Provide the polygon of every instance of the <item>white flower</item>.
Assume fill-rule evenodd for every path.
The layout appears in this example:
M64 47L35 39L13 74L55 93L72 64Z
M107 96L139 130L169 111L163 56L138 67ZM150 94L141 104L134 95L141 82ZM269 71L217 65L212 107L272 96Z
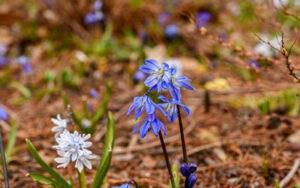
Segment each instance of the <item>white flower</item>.
M79 171L80 172L82 171L83 167L83 165L87 167L89 169L93 168L92 167L91 163L90 163L89 159L94 159L97 157L91 154L93 153L89 151L87 151L83 153L79 156L78 157L76 161L75 166Z
M62 163L58 165L57 168L64 167L62 168L66 168L70 162L70 157L65 157L65 152L61 151L58 150L57 152L60 157L53 159L58 163Z
M56 143L57 141L58 145L53 146L57 151L58 155L62 156L57 158L54 160L58 163L62 163L57 167L64 167L64 168L71 162L77 161L76 162L75 166L80 172L83 168L83 165L90 169L91 169L91 163L87 160L89 159L93 159L96 157L92 155L91 156L92 152L85 148L91 147L92 143L93 142L86 141L90 138L90 134L86 135L85 134L81 135L76 130L74 133L70 133L67 129L63 132L56 139Z
M56 118L55 120L55 118L51 118L51 120L56 126L52 128L52 131L56 133L56 137L57 136L62 133L67 129L67 123L70 121L67 119L61 119L61 117L59 113Z

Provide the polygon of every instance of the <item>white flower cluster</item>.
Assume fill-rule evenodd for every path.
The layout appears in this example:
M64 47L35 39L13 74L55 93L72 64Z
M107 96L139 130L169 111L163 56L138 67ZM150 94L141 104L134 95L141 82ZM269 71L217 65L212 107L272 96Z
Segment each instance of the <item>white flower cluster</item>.
M89 160L92 159L96 158L96 156L92 155L92 152L86 148L90 147L92 144L92 142L86 141L90 138L91 134L85 135L86 134L81 135L76 131L73 133L71 133L66 129L68 120L66 119L61 119L59 115L58 114L57 119L52 119L52 122L58 125L51 130L56 133L56 141L58 145L53 146L57 151L57 152L60 157L56 158L55 160L58 164L59 162L58 168L63 167L63 168L67 167L70 162L75 162L75 166L79 171L80 172L82 171L84 166L85 166L89 169L93 168Z

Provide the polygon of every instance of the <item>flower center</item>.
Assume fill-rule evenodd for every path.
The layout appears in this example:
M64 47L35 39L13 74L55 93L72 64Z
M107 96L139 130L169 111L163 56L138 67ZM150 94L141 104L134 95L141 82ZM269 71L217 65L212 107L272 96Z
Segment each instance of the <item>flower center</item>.
M164 74L164 70L162 69L160 69L159 72L159 74Z
M79 138L78 137L74 137L74 141L77 142L79 141Z

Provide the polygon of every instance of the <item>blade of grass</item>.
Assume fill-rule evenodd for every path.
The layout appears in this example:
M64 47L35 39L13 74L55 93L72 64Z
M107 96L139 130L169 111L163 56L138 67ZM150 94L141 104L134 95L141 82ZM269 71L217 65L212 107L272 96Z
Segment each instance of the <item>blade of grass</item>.
M8 144L7 142L6 153L6 157L9 162L9 159L11 156L13 149L16 139L17 124L15 119L12 119L11 124L11 129Z
M109 112L107 124L107 129L106 133L104 150L102 156L100 163L97 169L97 170L92 186L92 188L99 188L103 182L103 181L110 166L114 144L115 136L115 124L113 116L111 112Z
M94 133L96 129L96 126L98 122L104 114L106 110L107 106L108 103L112 92L113 85L112 81L109 80L107 83L106 90L105 94L102 100L100 105L92 119L92 123L91 127L89 131L90 133Z
M29 150L34 159L40 164L42 168L50 174L63 188L71 188L71 187L64 178L63 178L48 165L45 162L40 156L33 145L30 141L31 140L26 139L26 142Z
M59 188L59 186L56 182L49 178L39 173L33 172L28 175L35 181L41 184L46 185L51 185L52 187Z

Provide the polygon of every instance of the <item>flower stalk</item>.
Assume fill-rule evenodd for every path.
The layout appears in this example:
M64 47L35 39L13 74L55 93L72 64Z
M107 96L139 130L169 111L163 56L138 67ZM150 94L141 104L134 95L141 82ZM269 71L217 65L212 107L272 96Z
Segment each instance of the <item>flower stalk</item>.
M159 136L161 144L165 158L168 170L170 180L171 180L172 187L175 188L175 183L174 178L173 176L171 167L167 152L165 143L164 142L164 141L161 131L159 132Z
M3 144L2 135L2 126L0 123L0 148L1 156L2 164L4 179L5 184L5 188L9 188L8 175L7 169L7 165L6 161L4 148Z
M86 183L85 175L84 168L80 173L79 170L77 170L79 179L80 188L87 188Z
M181 117L180 109L179 105L177 105L178 119L180 131L182 146L183 159L184 163L188 164L188 160L186 148L184 133L182 120Z

